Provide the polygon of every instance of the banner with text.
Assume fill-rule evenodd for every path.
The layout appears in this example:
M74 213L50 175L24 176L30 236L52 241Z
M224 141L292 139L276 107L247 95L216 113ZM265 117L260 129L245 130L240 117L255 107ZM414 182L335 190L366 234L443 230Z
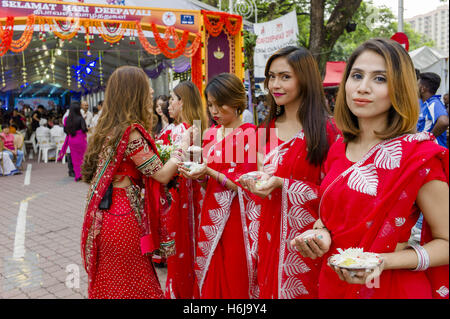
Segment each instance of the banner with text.
M18 1L0 0L0 19L10 16L17 17L25 17L32 14L39 16L53 17L55 18L68 17L84 19L99 20L132 21L139 21L142 23L154 23L158 25L169 26L173 26L178 29L185 30L196 33L200 31L200 19L201 15L200 11L171 9L144 7L131 7L112 5L104 5L84 3L72 3L40 0Z
M274 20L267 22L254 24L254 31L257 37L254 56L255 76L257 78L265 78L264 73L266 62L271 55L279 49L290 45L294 46L298 46L298 28L296 12L295 10L287 14Z

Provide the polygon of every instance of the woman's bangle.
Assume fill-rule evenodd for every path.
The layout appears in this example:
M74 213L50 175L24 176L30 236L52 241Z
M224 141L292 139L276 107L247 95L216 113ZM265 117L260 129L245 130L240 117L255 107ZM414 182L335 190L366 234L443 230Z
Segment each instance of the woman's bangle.
M183 161L183 153L181 149L177 149L173 151L171 155L171 158L177 159L180 163L181 162Z
M208 181L209 177L207 174L203 179L197 179L197 182L202 183L204 183Z
M429 266L430 262L429 255L423 246L416 244L410 244L409 246L414 249L417 255L418 259L418 264L416 268L412 270L414 271L425 271Z
M226 182L228 178L224 175L224 178L221 184L222 187L225 187Z

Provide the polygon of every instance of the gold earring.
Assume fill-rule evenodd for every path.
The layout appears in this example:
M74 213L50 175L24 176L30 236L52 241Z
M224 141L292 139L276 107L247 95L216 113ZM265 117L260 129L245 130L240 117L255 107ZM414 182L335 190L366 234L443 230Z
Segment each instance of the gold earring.
M277 116L281 114L281 106L277 105L276 108L276 114Z

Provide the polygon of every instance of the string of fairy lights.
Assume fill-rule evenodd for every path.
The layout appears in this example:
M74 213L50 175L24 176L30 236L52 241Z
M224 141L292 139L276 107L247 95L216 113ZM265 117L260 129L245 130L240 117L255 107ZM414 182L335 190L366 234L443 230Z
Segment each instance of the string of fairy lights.
M55 64L58 57L64 54L66 59L58 59L59 61L64 60L66 65L65 86L71 89L73 82L76 82L76 88L79 89L87 82L83 77L94 75L93 71L96 67L95 78L91 77L91 81L97 79L97 86L104 87L105 83L104 64L104 56L105 52L109 52L117 54L117 62L120 63L120 50L113 49L114 46L119 46L121 41L129 41L129 45L136 45L136 30L128 30L128 37L124 36L118 41L113 43L105 40L99 33L98 37L104 44L109 46L111 49L96 50L92 50L91 46L84 47L82 53L88 58L80 57L80 50L77 48L70 48L64 47L66 43L73 44L73 38L65 40L56 37L51 31L47 32L41 29L36 38L43 44L29 50L40 53L29 64L25 50L21 52L22 56L20 69L22 80L21 88L25 88L29 85L28 81L30 78L29 72L35 70L32 72L32 80L39 79L35 82L46 83L51 82L56 83L55 73L56 69ZM8 69L7 61L9 56L14 56L15 54L1 56L1 84L3 88L7 86L7 82L6 69ZM92 43L95 39L95 35L89 33L82 35L76 35L74 38L84 37L85 43ZM182 73L174 73L175 77L182 80L190 78L190 70ZM141 68L142 50L136 50L138 59L137 64ZM49 49L46 45L56 38L56 44L54 48ZM72 55L76 55L76 63L72 65L70 63ZM45 62L47 56L49 61ZM13 74L9 76L13 79ZM83 63L80 64L80 58ZM13 68L18 67L15 64Z

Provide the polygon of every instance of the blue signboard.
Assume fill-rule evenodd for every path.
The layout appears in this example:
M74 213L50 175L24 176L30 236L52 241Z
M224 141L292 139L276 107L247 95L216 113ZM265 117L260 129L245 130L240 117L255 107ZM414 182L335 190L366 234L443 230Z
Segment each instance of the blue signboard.
M194 24L194 15L183 15L182 13L181 18L181 24L185 24L192 25Z

